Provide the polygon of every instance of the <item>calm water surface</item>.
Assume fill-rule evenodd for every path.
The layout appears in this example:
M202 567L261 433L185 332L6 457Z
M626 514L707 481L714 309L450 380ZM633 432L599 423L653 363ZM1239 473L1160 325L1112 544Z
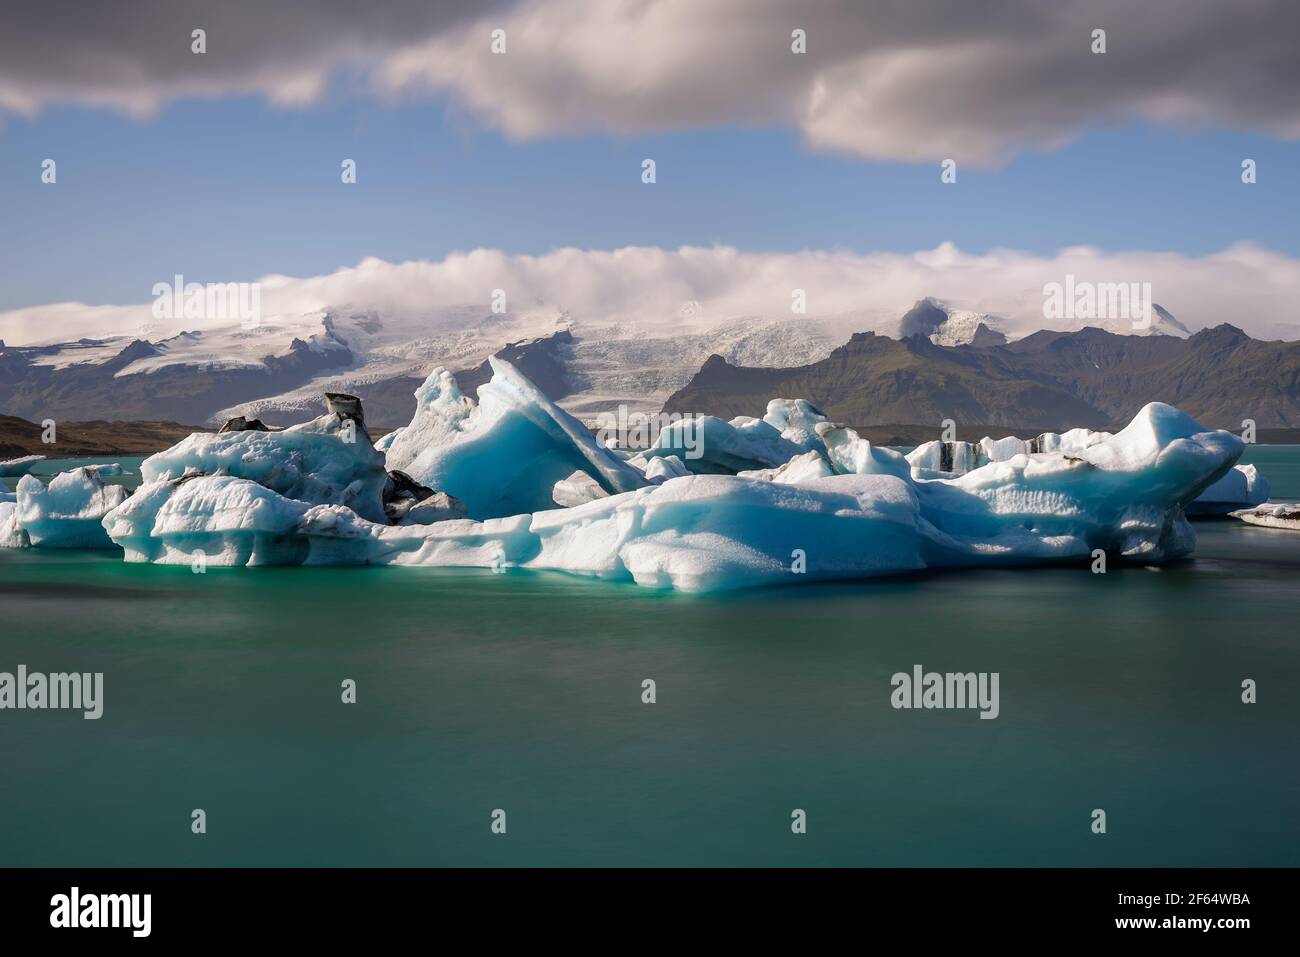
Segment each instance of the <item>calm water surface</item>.
M544 573L400 569L209 569L125 565L115 553L0 550L0 670L104 671L105 715L96 722L68 712L0 711L0 865L378 864L1300 865L1300 627L1300 533L1201 521L1197 558L1155 571L1136 566L1092 576L1085 568L976 571L692 598ZM938 671L999 671L1002 716L979 721L976 712L896 711L889 706L890 676L917 663ZM1251 448L1279 498L1300 499L1300 447ZM808 835L790 834L791 808L808 811ZM208 834L190 834L190 809L207 810ZM1240 703L1241 680L1259 681L1259 704ZM1110 833L1092 836L1089 813L1106 809ZM508 811L508 835L489 833L492 809ZM339 702L344 678L358 682L358 704ZM657 681L658 703L641 704L641 681Z

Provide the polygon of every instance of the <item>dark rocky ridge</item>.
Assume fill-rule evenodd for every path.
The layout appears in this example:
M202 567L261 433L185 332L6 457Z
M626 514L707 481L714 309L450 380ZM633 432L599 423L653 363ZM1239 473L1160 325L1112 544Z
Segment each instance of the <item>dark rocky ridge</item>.
M1300 343L1258 341L1227 323L1184 339L1168 336L1121 336L1091 328L1071 333L1042 331L1008 345L943 347L917 335L901 341L861 332L820 362L791 369L737 368L717 356L710 357L689 384L668 399L664 411L722 416L761 415L770 397L807 398L832 417L857 427L922 425L930 434L944 418L962 425L1018 430L1022 434L1080 427L1109 430L1127 423L1147 401L1162 401L1176 406L1208 426L1240 430L1243 419L1253 419L1260 430L1300 429Z
M35 360L54 351L45 347L11 347L0 349L0 411L30 419L155 419L160 412L181 420L204 421L223 408L245 401L276 395L303 385L320 373L346 368L357 361L346 345L333 338L328 326L324 345L294 338L287 353L262 357L259 367L230 367L178 364L147 372L116 377L116 373L138 360L160 353L155 345L140 339L131 342L109 361L77 363L60 368L35 364Z

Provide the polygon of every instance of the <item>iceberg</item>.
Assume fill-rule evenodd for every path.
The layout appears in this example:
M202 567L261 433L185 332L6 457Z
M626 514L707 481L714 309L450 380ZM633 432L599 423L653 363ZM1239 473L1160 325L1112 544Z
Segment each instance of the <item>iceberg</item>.
M927 556L931 564L947 566L989 561L1080 558L1098 549L1145 561L1169 560L1190 555L1196 539L1182 508L1231 468L1245 447L1231 432L1203 430L1194 420L1168 405L1153 402L1144 407L1124 430L1078 452L1019 454L1004 462L991 463L954 479L917 481L923 515L934 527Z
M1188 515L1223 515L1238 510L1249 509L1267 502L1270 494L1269 483L1253 464L1236 465L1221 478L1210 486L1187 507Z
M375 449L360 420L345 413L330 412L314 420L279 431L243 430L194 434L169 449L144 459L140 471L143 486L178 479L186 474L227 475L248 480L287 497L316 504L341 504L372 521L385 522L384 491L389 481L383 454Z
M1043 433L1030 441L1008 436L997 441L985 436L979 443L931 441L918 446L905 456L916 478L950 478L962 475L992 462L1007 462L1019 455L1034 455L1046 452L1079 453L1111 439L1112 433L1078 428L1062 433ZM1269 495L1269 484L1253 465L1236 465L1184 508L1188 516L1220 515L1266 502Z
M46 458L42 455L26 455L19 457L0 461L0 477L6 477L11 478L25 475L39 462Z
M1300 505L1281 503L1264 503L1253 508L1231 511L1231 516L1255 525L1293 530L1300 530Z
M294 533L299 519L310 509L309 505L281 495L259 483L231 475L193 476L188 478L158 481L139 488L129 499L103 519L103 528L114 542L123 548L127 562L154 562L160 564L192 564L200 554L204 563L219 566L300 564L307 554L307 543Z
M0 548L23 548L29 544L26 535L18 521L16 494L0 491Z
M550 570L650 587L694 592L783 583L862 578L934 568L1088 560L1096 548L1147 563L1185 557L1196 541L1184 509L1230 472L1245 446L1228 432L1207 430L1171 406L1152 402L1116 435L1080 431L1017 445L1003 439L978 453L1003 457L958 474L928 466L954 463L952 451L936 445L912 459L873 444L798 400L773 400L764 418L699 419L701 445L665 428L651 449L634 455L608 450L505 361L496 360L478 404L461 394L450 372L435 370L417 392L417 411L380 453L370 441L345 442L346 422L360 423L360 402L331 397L332 414L285 431L192 436L144 463L145 484L102 517L102 528L132 562L191 563L200 552L208 563L251 566L356 564Z
M630 580L639 585L688 591L709 591L774 583L858 577L894 573L923 567L916 498L906 482L890 475L834 476L797 486L718 475L693 475L572 509L535 513L529 531L538 540L538 554L525 563L527 567L561 570L600 578Z
M128 493L125 487L105 484L98 469L94 467L81 467L56 474L47 486L33 475L23 475L16 488L15 511L8 521L21 529L27 542L36 547L57 548L112 548L113 544L102 523L103 519L127 499ZM16 533L11 529L3 538L12 543Z
M816 479L825 478L835 474L835 470L824 456L813 450L796 456L779 467L766 469L745 471L738 473L739 477L784 484L803 484Z
M830 462L836 472L843 474L890 474L905 478L911 478L911 466L904 456L895 450L877 446L862 438L852 429L822 421L816 428L817 434L824 444Z
M462 395L451 372L437 368L416 392L417 408L410 425L401 430L389 445L386 456L387 469L404 471L418 482L458 498L473 519L502 517L553 507L555 486L581 471L610 495L649 485L645 475L601 445L584 425L554 404L508 362L492 356L493 379L479 388L479 403Z
M772 399L763 418L741 416L728 421L709 415L679 419L664 427L651 447L638 455L639 461L652 463L659 458L674 458L692 474L735 474L739 472L777 468L796 456L809 451L827 452L816 429L829 421L815 406L803 399Z

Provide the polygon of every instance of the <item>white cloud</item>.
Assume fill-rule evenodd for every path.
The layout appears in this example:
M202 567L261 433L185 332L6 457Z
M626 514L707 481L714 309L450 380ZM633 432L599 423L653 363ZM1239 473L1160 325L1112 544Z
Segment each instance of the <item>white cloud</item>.
M888 329L915 300L931 294L962 307L1004 316L1015 334L1061 325L1043 319L1043 286L1071 274L1080 282L1150 282L1153 298L1193 331L1228 321L1259 338L1300 339L1300 260L1244 243L1204 257L1145 252L1110 252L1075 246L1044 257L1004 249L976 256L947 244L911 254L810 251L791 253L742 252L732 247L629 247L598 252L567 248L539 256L510 255L490 248L455 254L442 260L390 263L372 258L327 275L304 278L270 276L260 279L262 315L294 315L332 308L378 311L381 315L403 319L414 337L437 316L468 305L488 314L493 289L504 289L511 311L552 312L563 308L578 321L638 323L661 334L684 324L684 305L694 302L703 323L745 316L791 317L792 290L805 290L809 316L832 317L842 333L866 329ZM165 328L151 316L151 302L134 305L106 306L60 303L0 313L0 337L11 345L58 342L121 335L136 336L147 327L152 339L205 324L185 319ZM153 276L143 287L173 278Z
M340 70L381 95L448 94L490 125L520 139L592 131L634 134L724 124L784 126L800 130L811 146L876 159L996 164L1023 147L1059 147L1088 126L1141 120L1175 126L1217 125L1300 138L1300 63L1293 46L1300 29L1300 6L1288 0L1091 0L1088 4L1046 0L891 2L884 0L528 0L486 4L326 0L307 6L230 0L218 6L168 0L141 0L128 6L48 3L21 9L0 33L0 107L30 114L48 103L70 100L146 114L172 98L258 92L285 106L317 102ZM209 53L189 53L189 30L198 24L209 29ZM807 53L792 54L789 37L795 27L807 31ZM1107 53L1090 52L1092 29L1107 30ZM490 52L491 30L506 30L507 54Z

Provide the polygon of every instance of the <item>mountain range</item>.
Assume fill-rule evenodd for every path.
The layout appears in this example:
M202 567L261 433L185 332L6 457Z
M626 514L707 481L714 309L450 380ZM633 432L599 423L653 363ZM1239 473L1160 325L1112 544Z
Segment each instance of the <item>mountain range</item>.
M1300 343L1256 341L1229 324L1193 334L1157 305L1150 328L1137 336L1128 323L1033 333L1018 340L1002 318L926 297L894 320L741 317L705 324L688 313L654 329L619 322L577 321L560 310L497 314L469 306L404 317L344 309L269 318L248 326L207 327L151 342L148 333L46 345L0 346L0 412L33 420L171 420L215 427L236 414L283 426L318 414L323 391L360 395L372 426L385 429L410 421L414 390L436 365L453 369L464 392L473 396L489 376L488 356L506 357L570 412L587 421L622 404L635 411L681 411L729 416L759 414L772 396L808 398L837 419L856 426L956 423L1057 430L1079 426L1107 428L1123 423L1145 402L1157 399L1177 405L1208 424L1238 429L1248 417L1261 429L1300 428ZM873 328L848 335L846 323Z
M871 333L858 333L823 360L792 368L741 367L712 355L688 385L666 400L665 411L722 416L761 415L769 397L805 397L834 419L855 425L938 423L948 418L958 424L1058 430L1081 426L1104 430L1125 424L1147 402L1160 400L1176 406L1209 426L1240 430L1244 419L1252 419L1261 430L1300 427L1300 343L1257 341L1232 325L1224 324L1187 337L1119 335L1090 327L1076 332L1041 331L1008 344L941 346L920 333L898 340Z

